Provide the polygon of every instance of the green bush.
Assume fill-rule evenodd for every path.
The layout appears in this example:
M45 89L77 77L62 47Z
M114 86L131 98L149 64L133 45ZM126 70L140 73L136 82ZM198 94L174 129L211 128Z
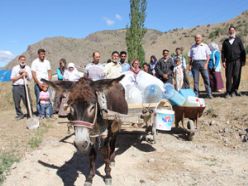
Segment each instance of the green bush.
M223 31L222 29L218 28L215 29L215 30L210 33L208 38L212 40L213 40L220 36Z

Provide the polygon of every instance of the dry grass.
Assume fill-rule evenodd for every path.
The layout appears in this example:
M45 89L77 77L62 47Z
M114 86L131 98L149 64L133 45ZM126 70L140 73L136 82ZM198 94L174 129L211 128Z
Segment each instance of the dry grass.
M12 93L12 83L10 82L6 82L8 83L0 83L0 102L1 104L0 111L13 110L14 110L14 105ZM34 86L32 83L30 86L29 84L30 91L31 93L32 105L35 105L35 101ZM23 110L24 114L26 111L25 107L21 101L22 112Z

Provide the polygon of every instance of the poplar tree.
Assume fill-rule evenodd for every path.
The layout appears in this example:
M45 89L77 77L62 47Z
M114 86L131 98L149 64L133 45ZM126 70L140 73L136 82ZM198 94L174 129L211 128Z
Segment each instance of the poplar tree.
M130 27L127 28L126 37L126 41L128 54L128 58L129 62L133 60L134 59L139 59L140 62L143 63L145 59L145 53L144 49L142 45L142 40L146 32L146 28L145 30L144 25L146 14L146 8L147 4L146 0L130 0Z

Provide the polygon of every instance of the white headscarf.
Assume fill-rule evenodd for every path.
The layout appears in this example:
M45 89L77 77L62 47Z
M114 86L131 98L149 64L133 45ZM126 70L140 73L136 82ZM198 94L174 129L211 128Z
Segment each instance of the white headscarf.
M218 44L217 44L213 42L212 41L209 45L210 50L212 51L216 50L219 51L219 49Z

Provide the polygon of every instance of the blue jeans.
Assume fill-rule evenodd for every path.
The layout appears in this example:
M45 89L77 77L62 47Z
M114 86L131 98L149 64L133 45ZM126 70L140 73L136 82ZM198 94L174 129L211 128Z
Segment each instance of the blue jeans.
M39 104L40 106L40 111L39 116L42 117L51 117L53 112L52 109L52 104L51 103L47 103L45 104Z
M206 91L208 95L209 96L213 95L212 94L210 86L210 84L208 70L204 68L204 67L206 63L204 60L195 60L197 61L193 61L192 66L192 73L194 81L194 91L197 97L198 95L199 97L199 74L200 72L203 79Z
M40 110L39 97L40 91L41 91L39 86L37 85L39 84L35 84L34 88L36 99L36 110L38 115L41 111Z

